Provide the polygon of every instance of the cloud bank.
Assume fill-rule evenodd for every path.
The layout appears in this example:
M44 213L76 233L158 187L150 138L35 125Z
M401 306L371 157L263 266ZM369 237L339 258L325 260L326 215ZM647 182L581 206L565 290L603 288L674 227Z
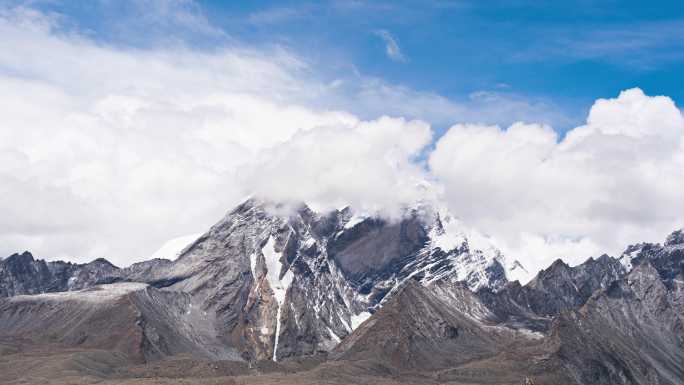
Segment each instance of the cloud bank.
M347 205L389 213L428 194L439 194L457 216L495 239L504 252L522 261L531 271L545 266L558 256L575 263L604 252L617 253L630 242L642 240L658 241L682 223L684 180L684 119L670 98L646 96L639 88L624 91L615 99L597 99L584 125L571 129L562 140L548 124L548 108L518 100L502 100L498 94L477 94L467 104L361 77L350 86L350 78L331 83L322 80L307 61L279 47L250 49L235 44L209 52L192 50L179 45L141 49L107 46L76 33L59 30L54 19L29 9L17 8L0 13L0 192L0 256L28 248L41 256L84 261L103 255L122 265L148 258L166 241L205 230L245 196L256 193L280 200L303 200L323 209ZM507 128L486 124L456 124L438 138L428 123L415 117L428 116L455 122L479 121L501 111L523 121L537 115L539 123L515 123ZM357 114L352 99L369 109ZM342 106L338 110L325 107L331 104Z
M574 128L561 141L549 126L517 123L504 130L500 127L462 124L453 126L438 142L429 159L431 172L444 184L451 208L468 222L490 233L507 245L508 253L517 255L539 268L551 259L561 257L575 263L604 252L617 253L630 243L643 240L660 241L670 231L684 225L684 202L680 197L684 187L684 119L672 100L664 96L650 97L637 88L621 92L616 99L598 99L591 109L585 125Z
M43 256L81 261L104 255L120 265L147 258L166 240L204 230L247 195L257 193L279 199L305 199L324 207L347 200L364 207L395 206L418 195L409 186L392 198L385 193L404 187L408 176L418 180L423 172L412 160L430 141L432 133L427 123L388 117L365 121L348 112L307 107L307 101L325 94L326 86L310 75L306 64L282 49L252 50L235 45L208 54L177 46L141 50L117 48L96 43L80 35L61 33L52 19L30 9L17 8L0 16L0 115L3 121L0 131L0 212L0 253L7 255L17 250L29 249Z

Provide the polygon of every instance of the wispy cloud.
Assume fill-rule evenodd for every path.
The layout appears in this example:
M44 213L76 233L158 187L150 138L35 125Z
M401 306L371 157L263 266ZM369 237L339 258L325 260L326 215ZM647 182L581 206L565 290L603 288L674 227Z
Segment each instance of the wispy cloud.
M579 32L574 27L570 29L563 28L543 31L547 37L516 56L517 59L528 60L547 60L551 56L566 58L570 59L607 61L619 65L646 69L657 67L662 63L680 60L684 55L684 42L681 38L684 34L684 20L672 20L668 21L648 22L615 25L607 27L603 26L588 27Z
M248 22L252 24L262 25L269 24L273 24L291 21L297 19L307 16L309 13L309 7L304 6L300 6L296 8L285 7L269 8L257 11L250 14L247 18Z
M407 60L406 56L402 52L400 48L396 39L391 34L389 31L382 29L375 31L375 34L381 38L385 42L386 48L386 53L389 58L395 61L402 62L406 62Z

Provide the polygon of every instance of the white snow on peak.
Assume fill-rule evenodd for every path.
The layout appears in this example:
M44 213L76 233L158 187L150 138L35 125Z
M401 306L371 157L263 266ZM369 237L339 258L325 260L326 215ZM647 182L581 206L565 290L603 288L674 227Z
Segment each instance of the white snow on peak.
M439 248L446 252L450 251L461 246L466 239L465 233L459 221L453 218L449 215L444 216L440 215L439 217L442 227L438 226L436 222L431 230L429 236L431 240L431 246L435 248Z
M489 283L491 273L488 268L494 263L498 262L504 269L506 278L510 278L508 262L497 246L495 240L464 224L457 218L450 214L448 208L442 205L420 206L415 210L424 212L426 220L431 221L429 233L429 249L439 249L448 254L449 268L444 268L441 259L429 259L420 270L425 274L421 281L426 284L443 279L466 281L473 291ZM453 253L451 252L465 245L469 251L464 253L460 252ZM514 270L516 275L522 276L524 269ZM431 255L430 251L426 249L426 255Z
M500 254L492 238L485 235L474 229L467 227L458 219L452 216L445 207L438 207L437 212L438 218L442 225L441 229L434 225L432 230L431 237L433 246L438 247L447 252L459 247L466 241L471 250L481 250L484 254L493 256Z
M626 255L624 255L619 258L620 263L622 264L626 271L631 271L632 267L633 267L632 262L633 257Z
M191 234L174 238L167 241L155 252L151 256L152 259L156 258L165 259L175 260L187 246L188 246L202 235L202 232L197 234Z
M346 229L350 229L362 222L366 219L369 218L369 215L364 213L353 213L349 220L345 223L344 228Z
M633 265L632 260L637 257L639 253L643 250L643 244L638 245L630 246L627 251L622 254L619 259L619 262L622 264L626 271L631 271Z

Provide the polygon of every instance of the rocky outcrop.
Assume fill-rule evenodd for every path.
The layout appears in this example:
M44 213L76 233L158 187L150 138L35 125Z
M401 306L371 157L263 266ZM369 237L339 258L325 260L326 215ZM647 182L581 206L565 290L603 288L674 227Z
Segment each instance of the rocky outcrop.
M134 264L129 267L122 269L112 264L104 258L99 258L84 264L77 264L60 261L47 261L35 258L29 251L18 254L14 254L0 261L0 297L7 297L19 295L50 293L85 289L99 284L123 281L140 282L153 282L157 273L164 267L170 264L171 260L155 259Z
M588 385L597 383L616 384L681 384L684 375L684 283L678 280L663 279L657 270L647 259L632 269L627 277L596 293L581 309L563 314L555 322L552 338L558 340L559 348L555 357L566 365L578 384Z
M684 276L684 231L678 230L668 236L664 244L641 243L628 247L621 257L624 264L628 266L637 265L647 261L656 269L662 278L667 279L671 279L681 275Z
M77 266L71 263L59 262L47 262L43 260L35 260L32 254L28 252L18 254L14 254L0 261L0 297L5 297L23 294L36 294L68 290L69 285L69 281L77 270Z

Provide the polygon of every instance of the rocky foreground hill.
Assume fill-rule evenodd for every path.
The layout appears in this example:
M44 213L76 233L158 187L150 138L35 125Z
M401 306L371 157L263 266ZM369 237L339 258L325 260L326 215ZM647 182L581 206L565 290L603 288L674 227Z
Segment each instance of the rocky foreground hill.
M83 265L39 260L28 253L16 254L0 261L0 339L0 383L205 384L520 384L530 380L536 384L684 384L684 236L680 230L669 236L664 244L633 244L618 259L604 255L572 268L559 259L525 285L511 279L524 267L505 258L486 237L468 229L442 209L421 205L407 209L401 219L388 220L343 209L325 214L316 213L304 205L282 206L251 199L239 206L183 251L176 261L151 260L120 269L101 259Z

